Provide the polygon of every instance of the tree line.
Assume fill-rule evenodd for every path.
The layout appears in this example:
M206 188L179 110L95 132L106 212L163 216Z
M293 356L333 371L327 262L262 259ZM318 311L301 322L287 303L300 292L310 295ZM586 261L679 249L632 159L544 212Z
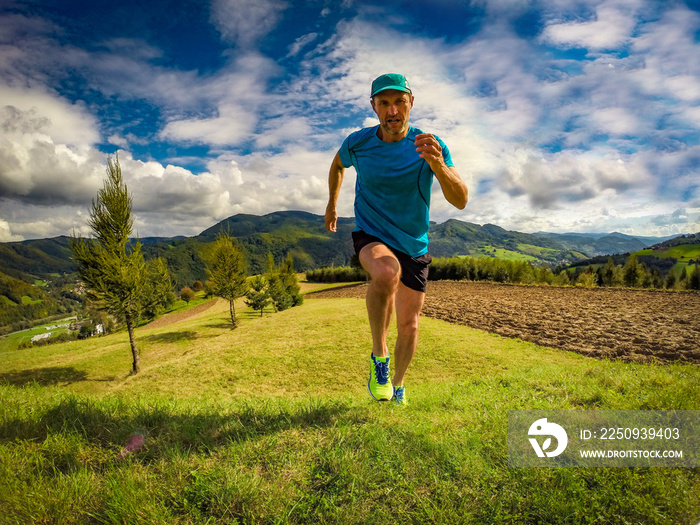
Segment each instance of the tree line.
M563 286L648 288L686 290L700 290L700 263L685 266L678 277L670 270L664 277L655 267L650 267L639 261L637 255L633 254L628 256L624 264L616 265L611 256L605 264L552 269L547 266L538 266L526 261L516 261L482 257L477 258L469 257L435 258L429 268L429 280L457 280L486 281L517 284L543 284ZM311 282L351 282L367 280L363 268L354 267L328 267L306 272L306 279Z
M365 281L369 278L366 272L361 266L344 266L340 267L326 267L307 271L305 275L307 282L325 283L348 282Z

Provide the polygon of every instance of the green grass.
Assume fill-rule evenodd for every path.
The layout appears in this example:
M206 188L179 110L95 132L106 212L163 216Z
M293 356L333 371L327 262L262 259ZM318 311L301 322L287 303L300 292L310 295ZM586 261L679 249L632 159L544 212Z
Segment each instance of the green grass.
M551 258L556 256L559 252L558 250L532 245L520 243L517 248L524 253L532 255L534 259L539 260L543 258L551 259Z
M61 320L54 321L25 330L13 333L0 337L0 354L11 351L16 351L21 343L30 341L33 336L51 331L55 335L64 332L68 332L67 328L58 328L54 329L50 327L67 323L70 319L75 319L74 315Z
M8 298L8 297L4 295L0 295L0 306L17 306L17 303Z
M677 263L672 267L671 271L678 279L681 275L684 268L688 272L693 271L693 265L689 264L689 261L696 261L700 260L700 244L695 244L691 245L682 245L671 247L661 250L646 249L634 253L638 255L652 255L661 258L667 258L669 257L677 259Z
M525 261L529 262L538 261L540 260L538 258L527 254L501 248L495 249L494 257L501 260L520 261Z
M170 307L166 313L172 313L182 311L198 305L203 303L210 299L205 296L205 292L201 291L195 293L195 297L189 303L181 299L177 299Z
M301 307L263 316L240 308L240 328L230 330L226 304L219 303L199 315L161 328L143 327L137 330L143 372L131 377L127 335L120 334L4 354L0 367L0 523L347 523L695 524L700 516L700 469L640 468L509 469L506 438L509 409L700 409L700 367L683 365L662 366L600 361L423 317L419 349L406 380L411 404L406 408L372 402L366 392L365 379L369 352L368 325L362 299L307 299ZM145 436L145 445L131 454L120 453L133 435Z
M700 258L700 244L694 244L690 245L682 245L671 247L661 250L657 250L647 249L636 252L637 255L652 255L658 257L672 257L677 259L681 262L686 262L691 259L695 259Z
M470 250L467 254L459 257L489 257L501 260L518 261L524 261L531 262L540 260L537 256L533 256L526 253L523 253L487 244L475 249Z

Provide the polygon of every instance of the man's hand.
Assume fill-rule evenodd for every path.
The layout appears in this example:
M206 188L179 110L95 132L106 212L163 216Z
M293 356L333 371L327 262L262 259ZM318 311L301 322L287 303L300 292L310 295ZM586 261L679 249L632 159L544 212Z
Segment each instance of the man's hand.
M454 167L448 167L445 163L442 152L442 148L436 138L431 134L424 133L416 136L415 145L420 158L424 159L429 165L438 180L440 184L446 200L459 209L463 209L466 205L468 200L468 191L459 174Z
M424 159L430 166L433 172L437 173L442 168L446 167L442 153L442 149L438 141L432 134L424 133L416 136L415 144L417 153L419 151L419 157Z
M331 232L337 232L337 223L338 215L335 206L332 205L332 203L329 203L326 209L325 216L325 225L327 230Z
M344 176L344 168L339 153L336 153L329 172L329 199L325 214L325 225L328 231L336 232L338 215L336 208L340 190Z

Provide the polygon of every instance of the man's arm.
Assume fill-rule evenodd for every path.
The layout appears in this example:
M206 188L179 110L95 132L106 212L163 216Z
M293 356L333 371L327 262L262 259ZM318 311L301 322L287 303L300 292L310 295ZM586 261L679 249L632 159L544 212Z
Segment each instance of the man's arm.
M331 165L329 173L329 199L325 214L325 225L328 230L336 233L338 216L337 211L337 203L344 176L344 169L338 153L337 153Z
M459 209L464 209L468 200L468 190L457 171L454 167L449 167L445 164L441 146L432 134L421 134L416 136L416 151L420 153L420 157L426 160L437 177L446 200Z

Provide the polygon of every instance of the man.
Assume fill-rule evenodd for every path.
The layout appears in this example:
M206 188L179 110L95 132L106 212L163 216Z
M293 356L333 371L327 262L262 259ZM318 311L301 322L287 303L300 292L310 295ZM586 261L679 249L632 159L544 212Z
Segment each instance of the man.
M428 251L429 210L433 175L438 179L444 196L452 204L461 210L467 205L468 191L453 164L448 148L437 136L425 133L409 125L409 117L414 101L410 85L402 74L384 74L373 81L371 91L371 105L380 122L378 126L363 129L348 136L333 160L329 174L329 200L325 214L326 229L335 233L337 221L337 202L346 167L354 166L357 174L354 208L356 227L352 235L355 249L361 264L370 276L366 302L373 343L368 390L373 398L380 401L394 400L399 403L406 403L404 377L416 350L419 315L423 305L431 256ZM387 334L394 308L396 312L398 335L394 351L394 378L390 379Z

